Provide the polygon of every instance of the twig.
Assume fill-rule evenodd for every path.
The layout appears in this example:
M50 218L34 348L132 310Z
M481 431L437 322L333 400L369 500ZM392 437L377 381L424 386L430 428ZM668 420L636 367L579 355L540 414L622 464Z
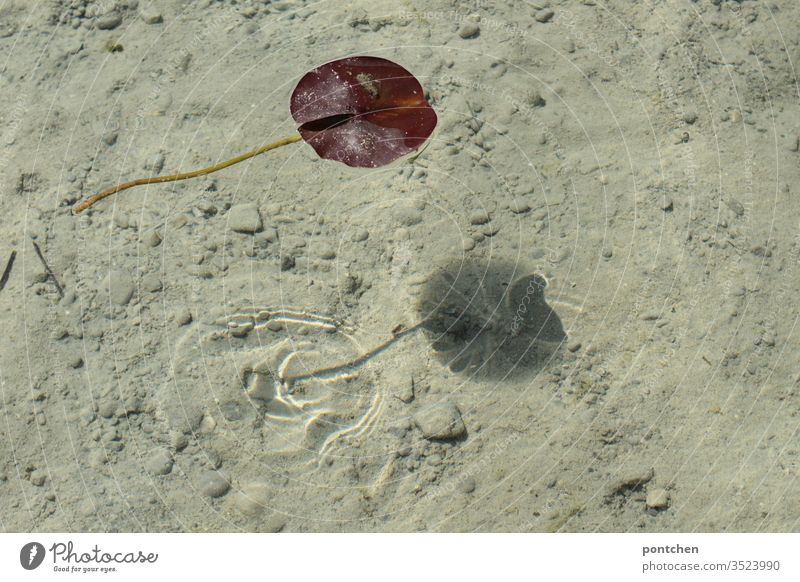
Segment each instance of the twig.
M12 251L8 260L6 266L0 279L0 291L4 288L10 276L11 270L15 260L16 254L16 250Z
M60 296L63 298L64 294L63 289L54 274L45 260L41 251L38 245L35 241L31 241L37 254L43 265L47 274L49 279L53 282L57 289Z

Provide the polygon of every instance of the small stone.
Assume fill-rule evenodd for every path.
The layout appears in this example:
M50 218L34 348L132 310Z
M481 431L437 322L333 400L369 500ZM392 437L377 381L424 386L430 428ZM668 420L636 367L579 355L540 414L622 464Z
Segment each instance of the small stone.
M199 490L206 496L213 498L217 498L222 496L227 493L230 487L230 484L227 478L216 471L207 471L201 476Z
M521 214L529 211L530 207L529 203L523 198L516 198L510 202L509 208L512 212L516 214Z
M457 406L448 400L429 407L417 413L414 417L414 421L417 426L422 432L425 438L431 440L447 440L461 437L466 433L466 429Z
M493 223L484 226L480 231L487 237L491 237L495 235L499 232L500 228L499 224Z
M169 451L165 449L158 449L152 453L145 463L145 468L149 474L156 475L156 476L169 474L171 472L174 462Z
M796 152L800 151L800 136L795 136L790 137L787 144L787 148L792 152Z
M270 498L270 489L267 484L259 482L255 482L244 485L240 491L236 494L234 503L237 509L242 513L249 516L255 516L263 512L268 506L268 502Z
M150 248L154 248L161 244L162 238L157 231L151 231L145 235L143 241L146 246Z
M162 282L158 276L154 273L146 273L142 278L142 287L145 291L150 292L157 292L162 290L163 286Z
M170 435L170 443L173 448L177 451L181 451L188 446L189 440L187 435L179 431L172 431Z
M265 520L261 526L262 530L268 533L279 533L285 528L286 524L286 518L280 514L274 513Z
M117 13L109 13L97 19L96 23L96 27L101 30L112 30L118 27L122 22L122 16Z
M280 270L283 272L288 271L295 267L296 262L294 257L290 255L284 255L281 259Z
M571 342L567 345L567 349L571 352L573 353L579 351L582 345L581 342L576 340Z
M474 249L476 245L474 239L470 238L466 238L462 240L462 247L464 251L469 251Z
M84 365L84 361L82 355L79 353L75 353L70 355L67 359L68 366L74 369L77 369Z
M38 469L33 471L30 475L30 480L33 485L39 487L43 486L46 480L46 473L43 471Z
M545 23L550 21L554 15L554 11L550 9L543 9L536 12L534 16L535 20L541 23Z
M465 21L460 27L458 31L458 35L463 39L469 39L477 37L480 33L480 29L479 25L475 22L469 21Z
M352 238L353 242L362 242L368 239L369 234L366 229L359 229L354 233Z
M732 123L740 123L742 120L742 116L740 111L736 110L735 110L730 113L729 118Z
M646 498L646 506L648 509L663 510L669 508L670 497L668 491L659 488L648 491Z
M141 13L141 17L144 22L148 24L158 24L163 22L163 17L161 13L154 10L146 10Z
M688 111L684 113L682 118L684 122L690 125L694 124L697 121L698 117L697 113L693 111Z
M192 315L189 309L184 306L177 309L175 313L175 320L178 325L181 326L191 323L192 319Z
M413 226L422 222L423 218L422 212L413 207L402 207L397 209L392 213L394 219L399 225L407 227Z
M112 398L106 398L99 404L98 409L98 413L101 417L106 419L111 418L114 416L117 406L117 401Z
M484 209L479 209L472 212L469 217L470 224L475 225L482 225L487 223L490 219L488 212Z
M613 252L611 248L609 247L605 247L602 252L602 256L607 259L612 257L613 256Z
M336 257L336 253L333 247L326 243L321 243L316 245L314 249L314 253L320 258L324 260L330 260Z
M233 231L242 233L251 234L259 232L263 229L262 219L258 209L255 204L241 204L233 206L229 211L228 216L228 222L229 226Z
M739 201L734 198L728 198L725 202L731 211L737 216L741 216L745 213L745 209L743 205Z
M457 488L461 492L467 494L472 493L476 488L476 483L475 479L471 477L467 477L467 478L460 481Z
M661 199L660 204L660 208L665 212L671 212L674 208L672 197L666 196Z
M278 240L278 231L274 228L271 227L264 230L260 235L260 239L268 243L272 243Z
M132 279L127 272L119 270L113 270L105 278L103 284L103 289L109 291L111 302L117 305L127 305L136 290Z

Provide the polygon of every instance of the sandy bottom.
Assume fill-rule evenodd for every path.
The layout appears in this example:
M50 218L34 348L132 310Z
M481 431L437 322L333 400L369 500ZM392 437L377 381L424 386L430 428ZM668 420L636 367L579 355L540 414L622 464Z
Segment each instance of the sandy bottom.
M0 273L15 252L0 297L0 531L797 531L800 527L800 396L798 389L800 254L799 4L794 0L748 1L511 0L470 4L440 0L189 2L9 0L0 3ZM356 53L396 60L419 78L440 121L424 152L372 170L321 160L305 142L294 143L206 178L130 189L74 217L73 204L119 181L205 167L296 132L287 101L297 79L319 64Z

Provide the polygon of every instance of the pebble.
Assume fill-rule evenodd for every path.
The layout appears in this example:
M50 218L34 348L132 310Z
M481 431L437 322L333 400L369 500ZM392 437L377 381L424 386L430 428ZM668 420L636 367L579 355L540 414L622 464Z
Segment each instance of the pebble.
M187 307L183 306L178 308L175 313L175 320L178 325L181 326L191 323L192 319L192 315L190 311Z
M170 445L177 451L181 451L187 447L189 443L189 439L187 435L179 431L171 431L170 436Z
M480 33L480 28L478 24L474 22L468 21L463 23L460 27L458 31L458 35L463 39L469 39L477 37Z
M398 224L407 227L413 226L422 222L423 218L422 212L415 208L411 207L400 207L402 208L395 209L393 213L393 217Z
M488 223L490 219L488 212L484 209L479 209L472 212L469 217L470 224L475 225L482 225Z
M290 270L294 268L296 263L295 258L290 255L284 255L281 257L280 270L283 272Z
M536 12L534 16L535 20L541 23L545 23L550 21L554 15L554 11L550 9L543 9Z
M737 216L741 216L744 214L745 210L744 206L740 202L734 198L728 198L725 202L731 211Z
M162 282L158 276L154 273L146 273L142 278L141 284L143 289L148 292L157 292L162 290L163 286Z
M43 486L46 480L46 473L43 471L38 469L33 471L30 475L30 480L33 485L39 487Z
M67 360L67 364L72 368L76 369L81 367L84 363L83 356L79 353L75 353L68 356Z
M445 440L457 438L462 436L466 433L466 429L457 406L449 401L443 401L420 411L414 417L414 421L417 426L422 432L424 437L430 440Z
M333 247L326 243L321 243L316 245L314 249L315 254L320 258L326 260L330 260L336 257L336 253Z
M278 238L278 233L276 229L271 227L266 229L261 233L259 239L269 243L275 242Z
M165 449L156 449L150 456L145 463L145 468L147 472L153 475L166 475L171 472L174 462L169 451Z
M106 398L99 404L98 409L98 414L103 418L112 418L114 415L118 405L116 400L112 398Z
M659 488L648 491L646 498L646 507L649 509L663 510L669 508L670 497L668 491Z
M157 231L151 231L145 235L143 241L146 246L150 248L154 248L161 244L162 238Z
M511 211L516 214L521 214L529 211L530 207L529 203L523 198L516 198L511 201L509 207Z
M255 516L261 513L267 508L270 495L270 488L266 483L258 482L245 484L240 491L236 494L234 503L237 509L242 513L249 516Z
M476 244L474 239L470 238L466 238L462 240L462 247L464 251L469 251L475 248Z
M697 121L698 117L697 113L693 111L688 111L684 113L683 117L682 117L684 122L690 125L694 124Z
M161 13L153 10L146 10L141 13L142 20L148 24L158 24L163 22L163 17Z
M200 490L203 495L213 498L217 498L223 496L230 488L230 484L227 478L216 471L208 471L203 473L200 479Z
M491 223L493 224L488 224L483 227L480 231L487 237L491 237L497 234L501 227L497 224Z
M362 242L368 239L369 234L366 229L359 229L354 233L352 238L353 242Z
M127 305L134 294L135 288L134 283L131 277L127 272L119 270L111 270L104 280L103 289L108 289L110 294L110 298L113 303L117 305Z
M459 491L466 494L471 493L476 489L476 483L475 479L471 477L467 477L467 478L459 482L458 487Z
M567 346L567 349L571 352L576 352L580 349L582 345L580 341L572 341L574 342L570 342Z
M742 117L741 112L737 110L734 110L730 113L729 118L732 123L739 123L742 121Z
M101 30L112 30L118 27L122 22L122 16L117 13L111 13L103 16L97 19L96 23L96 27Z
M251 234L259 232L263 229L262 219L258 209L255 204L241 204L233 206L229 211L228 216L228 222L229 226L233 231L242 233Z
M270 533L279 533L285 528L286 524L286 518L279 514L272 514L262 523L260 529L265 532Z

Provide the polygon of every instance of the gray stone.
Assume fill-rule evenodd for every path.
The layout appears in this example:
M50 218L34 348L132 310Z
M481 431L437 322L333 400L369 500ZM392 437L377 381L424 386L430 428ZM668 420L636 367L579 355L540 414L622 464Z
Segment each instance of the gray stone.
M184 306L176 309L175 316L175 320L178 325L181 326L191 323L192 319L192 315L189 309Z
M156 231L151 231L145 235L143 241L145 245L151 248L157 247L162 241L160 234Z
M97 19L96 24L96 28L103 30L112 30L118 27L122 22L122 16L117 13L109 13Z
M268 506L268 502L270 498L270 489L267 484L260 482L255 482L244 485L236 495L234 503L237 509L242 513L249 516L256 516L263 512Z
M127 305L134 293L135 289L134 283L131 277L127 272L119 270L111 270L104 280L103 287L109 291L111 302L117 305Z
M466 429L457 406L449 401L444 401L429 407L417 413L414 417L414 421L417 426L422 432L425 438L431 440L447 440L461 437L466 433Z
M460 27L458 31L459 36L464 39L468 39L477 37L480 32L480 28L478 24L472 21L468 21L463 23Z
M233 231L242 233L251 234L259 232L263 229L263 224L261 216L256 205L248 203L233 206L228 213L228 222L229 226Z
M169 451L165 449L156 449L145 462L145 468L149 474L156 475L156 476L169 474L172 469L174 461Z
M326 243L320 243L315 246L313 250L315 255L324 260L330 260L336 257L336 253L334 248L330 245Z
M46 480L46 473L43 471L38 469L33 471L30 475L30 480L33 485L39 487L43 486Z
M487 223L490 219L488 212L484 209L477 209L472 212L469 217L470 224L475 225L482 225Z
M646 498L646 507L649 509L663 510L669 508L670 497L668 492L664 489L659 488L648 491Z
M471 477L467 477L459 482L458 486L458 490L464 493L472 493L476 488L476 483L475 479Z
M141 12L141 17L144 22L148 24L157 24L163 22L163 17L161 13L154 10L148 10Z
M217 498L222 496L227 493L230 487L230 484L228 479L217 471L207 471L200 477L199 488L203 495L213 498Z
M157 292L162 290L163 286L162 282L158 276L154 273L148 273L143 276L141 281L142 287L145 291L150 292Z
M530 207L529 203L523 198L516 198L510 202L510 209L513 213L517 214L521 214L529 211Z

